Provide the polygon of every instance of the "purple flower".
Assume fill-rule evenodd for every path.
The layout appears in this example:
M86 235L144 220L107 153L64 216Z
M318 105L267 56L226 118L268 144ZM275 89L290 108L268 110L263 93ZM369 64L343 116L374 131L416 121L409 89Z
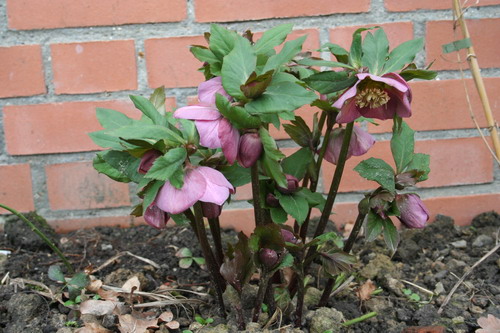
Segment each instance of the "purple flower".
M410 105L412 97L411 91L406 81L399 75L395 73L389 73L385 74L381 77L366 73L355 74L359 79L354 86L345 91L333 105L333 106L341 110L336 119L337 123L348 123L353 121L361 116L369 118L374 118L382 120L391 119L396 115L400 117L411 117L411 112Z
M151 226L158 229L162 229L166 227L166 224L169 219L169 214L165 212L158 207L154 201L145 211L143 216L145 221Z
M286 229L281 229L281 234L283 238L284 241L287 242L295 244L299 241L298 240L295 236L294 233Z
M212 219L216 218L220 216L222 211L222 207L223 206L212 203L206 202L202 202L201 204L202 208L203 216L207 218Z
M139 166L137 172L142 174L146 174L152 166L156 159L162 155L159 151L152 149L154 150L149 150L141 157L141 161Z
M409 228L421 228L425 227L426 223L429 219L429 212L418 195L414 194L403 194L396 196L396 202L397 206L400 211L400 216L398 216L402 223Z
M234 193L234 188L224 176L221 172L209 167L200 166L196 168L190 169L186 172L182 189L177 189L167 181L160 190L157 196L156 201L157 206L162 210L171 214L178 214L183 212L199 201L221 205L225 202L231 193Z
M300 187L299 182L297 178L291 175L287 174L285 174L286 179L287 183L287 188L285 188L278 186L276 187L279 192L283 194L291 194L297 191L299 188Z
M279 257L276 251L268 248L262 248L259 252L259 258L261 262L264 266L265 267L269 269L273 268L279 261Z
M375 138L371 135L358 126L354 126L352 135L350 140L347 154L347 158L350 158L352 156L360 156L364 154L373 146L375 142ZM338 161L343 141L345 130L344 128L335 128L331 133L330 137L324 157L327 161L336 165Z
M259 134L255 133L245 133L241 138L239 144L238 161L243 167L248 168L253 166L257 161L260 157L262 153L263 147Z
M280 206L279 200L271 193L268 193L266 197L266 203L269 207L273 207L275 208Z
M221 148L226 158L231 164L234 163L237 157L239 140L240 136L239 132L218 110L215 105L216 94L218 93L226 97L231 101L231 97L224 91L220 77L216 77L200 84L198 88L198 94L199 104L191 106L181 107L175 111L174 117L178 118L195 120L195 124L200 136L200 144L208 148Z

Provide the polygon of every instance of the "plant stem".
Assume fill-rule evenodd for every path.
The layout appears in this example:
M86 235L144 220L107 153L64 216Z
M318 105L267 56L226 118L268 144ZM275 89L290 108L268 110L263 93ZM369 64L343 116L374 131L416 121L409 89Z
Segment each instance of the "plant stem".
M345 244L343 250L346 254L350 252L361 229L363 223L366 216L366 214L359 212L353 228L350 234L348 239ZM333 278L329 278L324 288L323 293L318 304L319 308L320 307L326 306L329 298L332 292L335 281Z
M69 273L74 273L74 269L68 260L56 245L40 230L30 221L26 217L16 210L0 203L0 207L5 209L9 211L18 217L29 226L31 230L41 238L59 257L63 262L68 270Z
M344 326L349 326L358 323L376 316L377 314L377 312L371 312L364 315L353 319L345 322L345 323L341 324Z
M208 241L203 220L203 215L202 208L200 202L197 202L194 206L194 214L196 222L196 228L198 233L198 237L208 268L210 272L210 278L214 286L219 307L220 315L224 318L226 317L225 308L222 294L225 286L225 283L220 273Z
M304 302L305 293L303 264L299 264L298 272L296 272L297 290L297 302L295 312L295 327L302 328L302 322ZM298 259L298 262L301 263L304 256L303 250Z
M222 265L224 258L222 243L221 236L220 222L218 217L216 218L209 218L208 220L212 236L214 241L215 249L215 257L218 265L220 269L221 264Z
M254 209L255 223L256 226L263 225L264 223L261 204L260 197L260 190L259 175L258 162L256 162L251 168L252 193Z
M266 269L264 269L262 273L262 277L260 281L259 287L254 308L252 320L253 322L257 322L261 311L262 303L263 303L267 288L270 277L269 271L268 273Z

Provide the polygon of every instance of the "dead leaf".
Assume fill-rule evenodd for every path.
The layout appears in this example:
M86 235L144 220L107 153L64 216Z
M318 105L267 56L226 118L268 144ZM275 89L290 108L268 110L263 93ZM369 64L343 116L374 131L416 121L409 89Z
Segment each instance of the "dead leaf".
M117 307L123 306L123 303L119 302L115 302L103 300L86 300L80 304L80 309L79 309L82 314L90 314L94 315L99 316L110 314L114 312Z
M118 327L121 333L147 333L147 328L158 328L157 323L158 319L149 319L151 320L144 319L140 319L136 318L129 314L125 315L121 315L117 318L119 318L119 325Z
M97 292L98 294L102 299L111 301L116 302L118 301L118 296L120 295L118 292L110 290L99 289Z
M103 327L97 323L93 322L87 322L84 327L80 328L79 328L74 332L77 333L110 333L113 332Z
M167 323L166 322L165 326L170 329L175 330L180 328L180 326L179 322L175 321L172 321Z
M481 328L476 330L476 333L496 333L500 332L500 319L499 319L494 316L490 314L486 317L480 317L477 322L478 324Z
M374 283L369 279L367 280L366 280L364 284L358 288L357 293L358 298L362 301L365 301L371 298L371 296L372 292L376 290L376 287Z
M172 312L170 311L164 311L158 318L164 322L170 322L172 321L174 317Z
M123 284L122 289L127 292L129 293L132 292L132 291L135 286L135 290L140 290L140 282L137 276L134 276L128 280Z
M103 283L101 280L97 279L93 279L86 288L89 292L96 293L98 292L101 287L102 287Z

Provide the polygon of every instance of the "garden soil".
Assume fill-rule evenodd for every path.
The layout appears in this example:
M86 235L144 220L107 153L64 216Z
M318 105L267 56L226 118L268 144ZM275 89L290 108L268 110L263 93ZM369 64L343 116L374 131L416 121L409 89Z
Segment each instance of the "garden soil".
M61 285L48 278L49 266L57 264L63 266L56 255L16 218L9 218L0 241L0 270L0 333L38 332L125 332L181 332L185 330L208 332L236 331L234 313L229 313L227 320L220 318L209 291L209 274L194 262L187 268L180 268L176 251L187 246L195 258L202 254L191 229L176 226L159 231L145 225L125 229L106 227L84 229L67 234L57 235L46 228L46 233L55 241L77 270L91 272L99 291L86 291L78 301L94 298L103 304L111 292L122 312L79 314L79 304L62 305L67 299ZM254 332L266 331L285 332L389 332L399 333L413 326L444 326L447 332L474 332L478 328L477 319L491 314L500 319L500 251L495 252L478 265L453 294L450 301L438 312L446 297L460 278L500 241L500 215L490 211L474 218L470 226L456 227L450 217L440 216L423 230L402 230L400 247L395 254L389 253L381 238L367 244L361 236L353 250L358 256L354 278L330 299L327 308L315 308L324 279L317 276L319 270L313 267L307 290L303 329L293 328L286 319L287 309L274 316L263 313L260 325L250 324L247 329ZM345 328L340 324L370 312L377 312L376 316ZM253 286L249 286L243 305L246 312L250 313ZM133 288L124 293L110 291L124 286L126 281L136 281ZM223 236L224 243L235 241L237 233L227 229ZM150 302L166 299L155 295L171 295L172 304ZM150 319L148 331L138 326ZM129 318L142 318L130 326ZM137 295L138 289L149 294Z

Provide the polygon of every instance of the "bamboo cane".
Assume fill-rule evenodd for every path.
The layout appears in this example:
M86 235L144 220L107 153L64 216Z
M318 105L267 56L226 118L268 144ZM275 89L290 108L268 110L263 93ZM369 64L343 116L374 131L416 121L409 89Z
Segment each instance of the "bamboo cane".
M467 60L469 64L473 78L481 100L487 122L490 135L494 148L497 159L500 159L500 141L497 129L497 125L493 116L482 77L480 73L480 69L473 46L467 47ZM454 13L461 28L464 38L471 38L463 15L463 11L459 0L452 0Z

